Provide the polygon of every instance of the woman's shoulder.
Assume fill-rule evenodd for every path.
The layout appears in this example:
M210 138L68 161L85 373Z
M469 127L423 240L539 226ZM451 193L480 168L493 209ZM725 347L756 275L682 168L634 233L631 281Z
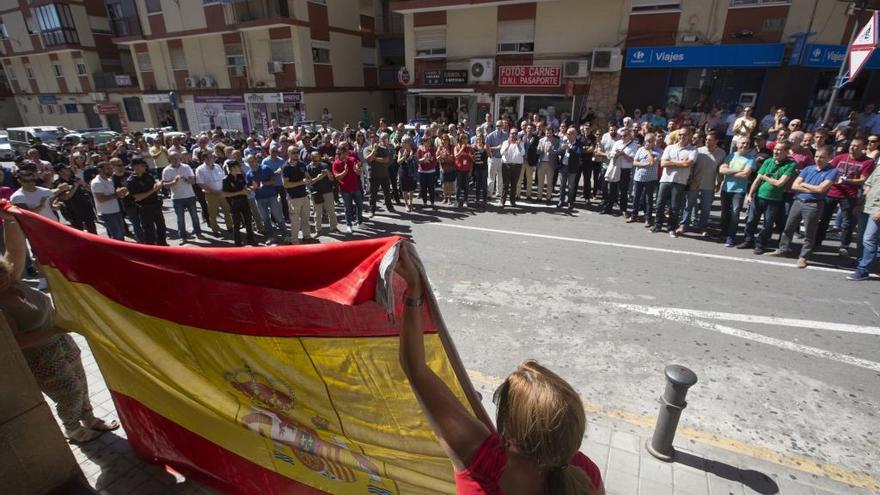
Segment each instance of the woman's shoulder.
M596 464L584 454L578 451L570 460L570 464L583 470L588 476L594 488L596 488L602 484L601 472Z
M488 482L492 484L497 484L507 463L507 456L498 434L493 432L487 436L474 454L467 466L454 474L459 488L458 493L469 493L462 488L481 486Z

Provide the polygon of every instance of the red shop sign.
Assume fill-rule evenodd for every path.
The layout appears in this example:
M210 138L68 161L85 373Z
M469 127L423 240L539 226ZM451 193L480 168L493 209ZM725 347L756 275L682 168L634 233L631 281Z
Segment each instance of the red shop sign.
M561 66L528 66L520 65L518 66L499 66L499 81L498 85L502 87L558 87L561 83Z

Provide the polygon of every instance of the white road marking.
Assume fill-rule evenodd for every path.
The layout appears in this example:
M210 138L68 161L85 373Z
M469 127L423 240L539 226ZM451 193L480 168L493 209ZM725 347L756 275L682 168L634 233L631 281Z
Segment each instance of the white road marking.
M673 312L662 312L656 313L645 307L633 306L630 310L653 316L659 316L665 319L683 323L719 333L736 337L772 346L791 351L831 360L850 365L867 369L876 372L880 372L880 363L870 361L852 356L829 351L767 336L714 323L707 322Z
M612 303L617 307L655 316L667 317L667 315L672 316L688 317L762 324L781 326L813 329L880 336L880 327L819 321L755 315L696 310L676 308L653 307L618 303Z
M773 261L762 259L738 257L681 250L611 242L551 235L471 226L439 222L423 223L422 225L426 225L494 233L563 241L648 251L682 255L747 263L758 264L797 269L795 262L787 262ZM810 265L805 269L810 270L823 271L836 273L849 274L853 270L814 266ZM876 274L870 276L876 279Z

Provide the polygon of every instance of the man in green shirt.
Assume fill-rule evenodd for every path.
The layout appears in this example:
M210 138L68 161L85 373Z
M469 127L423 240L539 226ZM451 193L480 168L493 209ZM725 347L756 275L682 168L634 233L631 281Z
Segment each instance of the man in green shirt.
M756 255L762 254L772 234L774 223L780 210L783 206L783 198L786 185L793 175L797 163L789 157L790 145L789 141L780 141L775 145L772 158L765 160L760 168L745 200L749 208L745 229L745 241L737 246L738 250L753 248ZM763 215L765 220L756 239L755 235L758 223Z

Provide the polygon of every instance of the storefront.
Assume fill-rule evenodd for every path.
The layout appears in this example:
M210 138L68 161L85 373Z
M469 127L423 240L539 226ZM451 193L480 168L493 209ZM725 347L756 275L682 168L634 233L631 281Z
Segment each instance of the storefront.
M431 121L452 123L468 117L472 122L477 115L478 97L473 88L467 87L468 81L468 74L466 70L452 69L436 69L422 71L418 87L408 89L407 94L407 118L411 121L426 122Z
M142 102L147 108L150 115L148 120L157 123L159 127L164 127L171 126L180 129L181 127L178 123L174 114L174 110L168 93L160 93L158 94L146 94L142 95Z
M251 128L248 118L248 112L243 95L211 96L194 95L191 100L185 101L186 113L189 119L190 127L194 132L211 130L217 128L239 130L245 132L249 132Z
M95 113L104 117L107 123L107 127L116 132L128 132L129 130L128 121L124 111L122 109L120 104L116 103L109 103L105 102L95 104L94 109Z
M627 49L624 69L621 75L620 99L628 113L635 109L661 105L672 113L680 108L708 110L715 106L730 109L739 104L756 106L760 100L768 69L781 66L785 48L784 44L743 44L733 45L635 47Z
M277 119L279 126L289 126L306 120L305 106L302 92L276 92L274 93L244 93L244 100L247 105L247 110L255 129L261 131L269 127L272 119Z
M526 114L537 113L551 121L558 120L565 114L574 116L574 96L562 88L562 67L555 65L534 66L514 65L500 66L498 70L498 91L495 96L495 107L499 116L507 115L512 121L517 122Z
M809 122L822 119L836 78L841 65L846 58L847 47L843 45L808 44L798 58L800 65L820 70L811 87L810 98L806 114ZM880 79L876 75L876 69L880 68L880 51L875 51L862 70L855 79L843 86L839 92L830 119L835 122L846 119L851 110L861 111L865 104L876 103L880 87Z

